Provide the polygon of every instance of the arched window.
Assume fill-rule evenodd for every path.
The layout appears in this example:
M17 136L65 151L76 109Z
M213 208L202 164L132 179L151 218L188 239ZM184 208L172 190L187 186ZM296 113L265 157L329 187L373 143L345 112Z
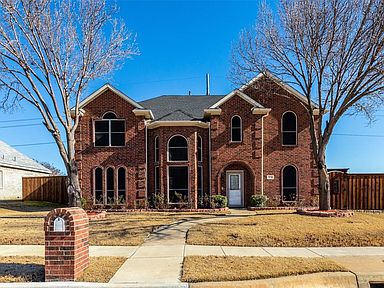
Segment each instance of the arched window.
M203 152L202 148L203 150L202 145L203 147L202 141L202 137L200 136L198 136L197 142L198 140L197 147L197 155L198 161L201 161L199 162L203 161L202 157L203 155L202 151Z
M115 184L114 179L115 181L114 174L114 169L110 167L111 168L107 168L106 173L106 190L107 204L111 204L115 203Z
M125 120L121 119L117 119L116 115L112 112L108 112L104 114L104 115L102 120L96 120L94 124L95 136L95 146L100 147L108 147L121 146L125 146Z
M168 147L168 160L171 161L188 161L188 144L186 139L182 136L178 135L179 136L174 136L169 140Z
M95 204L99 204L103 203L103 173L102 168L99 167L94 170L94 194Z
M282 144L285 145L297 145L297 118L295 113L291 112L285 112L282 117Z
M124 167L120 167L118 170L118 182L117 180L118 186L118 203L121 203L119 204L125 203L126 197L126 170Z
M298 191L297 184L297 171L295 167L291 165L290 165L283 167L282 176L282 200L285 201L296 201L297 199L297 189Z
M240 117L238 116L233 116L231 120L231 142L241 142L242 140L242 121Z
M157 135L155 138L155 145L154 154L155 162L159 162L159 138Z

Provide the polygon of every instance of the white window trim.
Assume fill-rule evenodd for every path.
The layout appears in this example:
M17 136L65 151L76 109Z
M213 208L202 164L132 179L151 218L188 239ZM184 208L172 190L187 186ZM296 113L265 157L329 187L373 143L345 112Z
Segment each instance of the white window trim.
M294 112L289 110L284 112L281 117L281 145L285 147L294 147L298 146L298 123L297 118L298 120L297 114ZM296 127L295 131L284 131L283 128L283 121L284 115L287 113L293 113L295 116L295 127ZM296 144L284 144L283 140L283 136L284 132L295 132L296 139Z
M92 123L93 127L93 144L94 148L117 148L126 147L126 142L125 144L126 138L125 140L126 128L126 119L119 118L113 119L106 119L100 118L102 119L93 119ZM109 141L109 145L107 146L96 146L95 140L96 136L95 127L95 123L98 121L108 121L109 128L108 129ZM112 146L111 143L111 134L112 136L111 127L111 121L124 121L124 145L122 146ZM114 112L110 111L103 113L103 118L106 113L112 113L116 115Z
M160 157L159 152L160 152L159 149L159 136L155 136L154 143L155 143L154 146L154 162L156 163L160 162L159 159L160 161L159 155Z
M197 149L199 146L199 142L201 145L200 144L201 152L200 154L201 158L196 157L198 158L197 161L199 162L203 162L203 140L201 136L199 135L198 134L198 138ZM199 150L198 148L197 150Z
M230 143L242 143L243 141L243 130L242 119L239 115L235 115L231 117L230 127L231 133L231 138ZM240 120L240 141L233 141L233 137L232 133L233 131L232 126L232 122L234 117L238 117Z
M185 136L178 134L174 135L173 135L168 139L167 146L167 162L174 163L184 163L189 162L189 144L188 140ZM170 160L169 155L169 143L172 138L177 137L177 136L181 136L182 137L186 140L187 144L187 160Z
M286 164L281 170L281 201L284 203L293 203L298 201L299 197L299 175L298 170L296 166L292 164ZM289 166L293 167L295 169L296 173L296 200L292 201L285 201L283 196L284 196L283 192L284 186L284 169ZM285 187L288 188L295 188L293 187Z
M188 165L168 165L167 168L167 203L170 204L178 205L181 204L186 204L183 202L170 202L169 199L170 201L169 195L170 191L169 178L169 168L174 167L185 167L187 168L188 178L187 188L188 194L188 202L190 199L190 170Z
M98 166L93 169L93 204L96 205L104 205L104 200L105 202L104 195L104 171L103 167ZM101 172L102 182L102 189L101 193L103 198L103 203L96 203L96 171L99 167L100 168L102 173Z
M115 204L116 200L116 191L117 187L116 182L116 171L115 167L111 166L107 166L105 169L104 177L105 185L105 191L104 189L105 194L104 201L104 205L112 205ZM107 175L108 169L110 169L110 167L113 171L114 193L115 199L114 203L110 204L108 203L108 199Z
M160 193L161 189L160 189L161 187L161 179L160 174L161 175L160 171L160 167L159 165L155 165L154 168L154 194L157 195L157 191L159 191ZM159 176L159 187L157 187L156 175L158 178ZM157 171L157 168L159 173L155 172ZM157 175L158 173L159 175Z
M119 185L119 171L120 169L124 169L124 174L125 190L125 195L124 193L125 201L124 203L128 202L127 201L127 188L128 190L127 181L128 177L127 176L127 168L124 166L119 166L115 169L116 171L116 200L119 200L119 190L120 192Z
M203 182L204 178L204 166L202 165L198 165L198 169L197 167L198 170L200 167L201 171L201 176L200 174L201 181L200 179L201 183L201 196L204 197L204 180Z

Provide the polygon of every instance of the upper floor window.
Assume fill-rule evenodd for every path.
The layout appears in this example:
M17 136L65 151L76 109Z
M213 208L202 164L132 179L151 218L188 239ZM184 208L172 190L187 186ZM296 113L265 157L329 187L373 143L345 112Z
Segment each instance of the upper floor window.
M291 112L285 112L282 117L282 144L285 145L297 145L297 118L295 113Z
M200 136L198 136L197 151L197 155L198 161L200 161L201 163L202 159L202 137Z
M96 120L94 126L95 124L95 146L101 147L116 146L125 146L125 120L117 119L116 115L112 112L108 112L104 115L102 120Z
M293 165L288 165L283 168L282 175L282 200L285 201L296 201L297 197L297 172L296 167L292 166Z
M188 161L188 144L186 139L182 136L178 135L179 136L174 136L169 140L168 147L168 160L171 161Z
M238 116L233 116L231 120L231 141L234 142L241 142L242 140L242 121L240 117Z
M157 135L155 138L155 149L154 154L155 162L159 162L159 138Z

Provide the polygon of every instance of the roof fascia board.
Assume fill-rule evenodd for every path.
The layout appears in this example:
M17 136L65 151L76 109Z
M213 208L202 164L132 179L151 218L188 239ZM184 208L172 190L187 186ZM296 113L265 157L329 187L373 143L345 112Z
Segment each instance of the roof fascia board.
M24 166L11 164L5 163L0 163L0 167L5 167L15 169L29 171L42 173L47 174L51 174L52 172L53 171L49 171L41 169L35 168Z
M209 109L204 109L204 117L214 116L221 115L222 111L222 109L218 108L207 108Z
M147 128L150 129L154 129L160 127L166 126L171 127L182 127L184 126L189 127L193 126L191 127L209 128L209 124L205 122L199 121L156 121L148 124L147 123Z
M298 91L271 73L269 72L264 72L266 73L261 73L259 74L247 83L242 86L242 87L238 90L243 91L248 87L263 77L268 77L285 90L298 98L306 104L308 104L308 99ZM318 105L314 103L311 104L316 108L318 108Z
M223 104L234 96L236 95L240 97L255 107L255 108L260 106L261 105L241 91L237 90L235 90L231 92L210 107L209 108L209 109L213 109L218 108Z
M268 115L271 110L270 108L253 108L252 110L252 114L257 115Z
M142 109L144 109L141 105L126 95L122 92L115 88L111 85L107 83L87 97L79 103L79 108L82 108L88 104L104 92L109 89L117 95L137 108ZM74 106L71 110L75 110Z
M136 116L143 116L147 119L154 119L154 116L151 110L147 109L136 109L138 108L132 110L132 111L135 115Z

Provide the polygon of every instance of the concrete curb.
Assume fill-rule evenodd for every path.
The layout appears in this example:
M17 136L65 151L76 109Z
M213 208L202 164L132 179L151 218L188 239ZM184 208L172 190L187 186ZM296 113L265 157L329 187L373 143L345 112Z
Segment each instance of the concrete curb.
M283 277L257 280L241 281L219 282L206 282L189 284L191 288L210 288L214 287L227 288L233 287L240 288L290 288L305 287L328 288L358 288L356 277L353 273L347 272L326 272L322 273L306 274L304 275Z
M42 287L43 288L47 287L60 288L119 288L178 288L188 288L190 284L186 283L166 284L147 284L127 283L121 284L99 283L77 282L32 282L28 283L1 283L0 286L2 288L38 288Z

